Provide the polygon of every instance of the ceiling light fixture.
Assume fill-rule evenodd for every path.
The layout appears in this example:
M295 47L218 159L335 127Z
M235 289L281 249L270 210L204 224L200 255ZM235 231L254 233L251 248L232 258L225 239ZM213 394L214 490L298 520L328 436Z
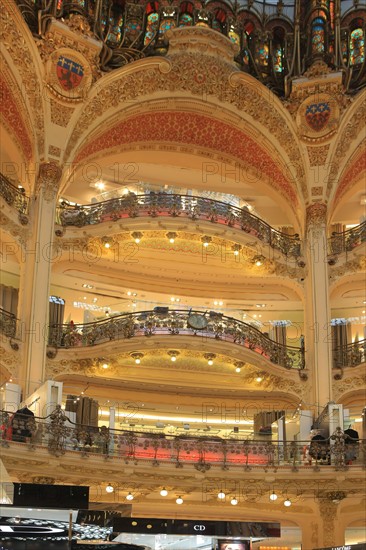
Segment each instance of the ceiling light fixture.
M212 366L214 362L213 360L216 358L216 354L210 353L206 353L205 355L204 353L204 358L207 360L208 364L208 365Z
M234 244L232 247L233 253L236 256L238 256L242 248L242 245L238 244Z
M270 495L269 498L271 501L275 501L279 498L278 497L274 490L273 491Z
M260 383L263 379L261 376L257 376L259 377L256 377L256 382Z
M289 507L290 507L292 503L290 499L289 500L288 496L284 502L284 506Z
M265 257L261 255L258 255L253 258L253 260L254 264L259 267L260 266L262 265L265 259Z
M140 364L141 362L141 360L144 356L144 354L139 352L134 352L129 355L134 359L134 360L136 364Z
M176 238L177 238L177 233L175 232L168 232L166 235L166 236L171 244L173 244L174 243Z
M166 487L163 487L160 492L160 495L164 497L168 495L168 491L164 488Z
M201 241L204 247L208 247L211 242L212 242L212 238L209 236L202 236L201 239Z
M176 503L180 505L183 504L184 501L183 500L181 496L180 496L176 499Z
M113 486L110 484L109 483L106 487L106 492L108 493L112 493L114 490Z
M109 237L107 236L103 236L101 240L102 245L107 249L111 248L112 244L113 244L113 240Z
M130 491L126 496L126 500L129 500L130 501L134 499L134 497L131 493Z
M234 506L238 504L238 501L236 497L233 497L230 502L232 502L230 503Z
M139 244L143 236L143 233L139 232L133 232L131 235L134 240L136 244Z
M221 489L217 496L219 496L217 497L221 500L225 499L226 495L222 489Z
M172 362L175 362L180 353L179 352L179 351L174 350L170 350L169 352L168 350L168 355L169 355Z

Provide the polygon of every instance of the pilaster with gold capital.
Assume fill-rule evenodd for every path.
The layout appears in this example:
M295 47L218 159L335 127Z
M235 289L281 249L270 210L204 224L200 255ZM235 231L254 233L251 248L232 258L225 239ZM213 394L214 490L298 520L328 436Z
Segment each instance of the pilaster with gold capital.
M312 399L318 413L322 411L326 404L332 400L332 366L331 333L331 314L330 309L327 252L327 205L323 203L315 203L307 207L306 214L306 245L309 269L309 274L305 286L305 302L304 306L305 314L306 360L312 376L313 384L313 392Z
M23 398L32 393L45 379L45 365L48 331L49 300L51 271L54 258L53 249L55 215L57 196L62 170L58 165L52 162L48 162L40 165L35 188L35 193L30 202L30 230L29 237L23 246L20 269L20 278L18 312L19 324L19 336L22 341L22 356L18 376L18 382L23 390Z

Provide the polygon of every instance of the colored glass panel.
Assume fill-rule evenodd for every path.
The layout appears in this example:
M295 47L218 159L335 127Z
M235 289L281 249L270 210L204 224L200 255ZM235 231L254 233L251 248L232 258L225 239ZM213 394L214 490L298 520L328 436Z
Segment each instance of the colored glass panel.
M255 52L255 56L256 62L262 66L266 66L268 65L268 61L269 49L267 44L263 41L259 41L256 46Z
M135 19L130 19L126 24L125 30L126 36L130 42L131 42L137 38L137 37L140 33L142 28L140 23L139 20Z
M176 27L176 21L173 19L167 19L163 20L160 26L159 34L164 34L167 30L172 29Z
M244 48L242 59L244 65L249 66L249 54L247 50L245 49Z
M193 24L193 18L190 14L186 13L185 13L181 15L179 21L179 26L192 26Z
M212 27L215 31L216 30L220 32L222 32L222 26L220 22L216 19L214 21L213 19Z
M145 30L144 45L148 44L152 41L156 34L158 30L159 22L159 17L158 13L150 13L147 18L146 31Z
M238 34L234 31L230 30L228 34L229 39L235 44L239 45L240 47L240 38Z
M274 71L278 73L279 73L283 71L283 61L282 59L283 55L283 51L281 45L276 45L274 49Z
M325 49L325 21L321 18L315 18L312 24L312 54L320 54L324 53Z
M349 48L350 54L350 65L352 66L364 63L365 55L365 49L364 32L362 28L357 28L352 31L350 37L350 44Z
M123 20L122 14L118 15L114 16L116 17L110 17L110 32L108 33L107 40L110 42L115 44L120 42L122 34L122 30Z

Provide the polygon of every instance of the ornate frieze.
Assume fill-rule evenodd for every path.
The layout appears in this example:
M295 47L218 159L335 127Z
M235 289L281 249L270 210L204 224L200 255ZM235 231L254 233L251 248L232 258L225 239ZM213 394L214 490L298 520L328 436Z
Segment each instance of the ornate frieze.
M61 167L54 162L50 162L46 163L41 163L39 171L38 179L36 183L36 189L43 189L43 195L46 201L52 201L57 194L59 187L60 180L62 173Z
M327 204L320 202L319 203L315 203L308 206L306 210L306 225L308 229L312 226L325 226L327 222Z

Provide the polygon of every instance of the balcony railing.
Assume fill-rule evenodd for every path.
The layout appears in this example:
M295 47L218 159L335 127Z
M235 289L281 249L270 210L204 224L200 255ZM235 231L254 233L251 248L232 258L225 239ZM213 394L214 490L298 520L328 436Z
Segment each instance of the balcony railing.
M357 226L346 231L337 233L337 232L332 233L328 240L329 252L330 255L337 255L341 254L345 252L350 252L362 244L366 242L366 221Z
M0 196L3 197L7 204L11 206L17 210L19 214L19 221L25 226L28 222L27 212L28 213L29 200L23 191L14 186L4 175L0 173Z
M81 458L93 455L118 459L127 464L174 465L177 469L192 465L197 471L205 472L215 466L224 470L239 467L249 470L253 467L272 468L287 466L296 471L299 467L313 466L316 471L320 465L333 466L337 469L346 469L350 463L361 466L366 464L366 441L351 438L338 428L330 438L319 441L271 441L271 436L267 436L268 440L255 440L233 437L225 439L218 437L206 437L172 436L161 433L150 433L79 425L72 423L58 404L52 414L45 418L38 418L17 414L13 415L5 411L0 412L1 429L0 434L2 447L11 447L13 443L26 445L34 451L40 448L46 448L53 456L62 456L67 452L80 453Z
M16 324L17 320L15 315L1 308L0 309L0 333L1 333L10 338L14 338L16 334Z
M366 341L365 339L346 345L337 347L333 349L333 367L341 369L345 367L353 367L357 366L366 362Z
M301 254L301 241L297 234L291 236L278 231L253 214L246 208L239 208L219 201L197 196L161 193L136 195L133 194L92 205L72 207L65 205L58 208L57 219L62 226L74 226L81 227L101 223L107 221L115 221L123 219L141 217L187 217L193 220L206 220L211 222L226 225L244 231L288 257L299 258Z
M283 345L273 341L254 327L236 319L214 312L206 314L197 311L171 310L167 308L155 308L154 310L124 314L96 322L84 324L56 324L49 327L49 345L64 348L72 348L80 346L91 346L114 340L128 339L138 336L151 337L155 335L177 335L194 336L199 334L205 337L228 342L247 348L267 359L274 364L290 369L305 369L305 350L301 348ZM202 323L203 329L192 328L192 320L195 316Z

